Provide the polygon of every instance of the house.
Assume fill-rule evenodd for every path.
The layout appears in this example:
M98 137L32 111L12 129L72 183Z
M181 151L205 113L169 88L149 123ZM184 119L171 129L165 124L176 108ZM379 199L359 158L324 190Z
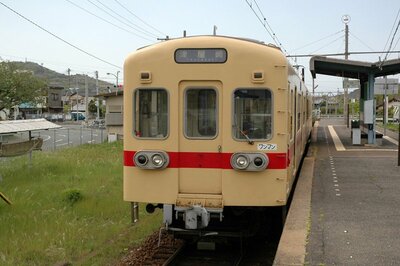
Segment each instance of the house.
M47 96L43 96L41 100L37 101L40 103L22 103L15 107L15 111L14 111L17 115L16 119L32 119L45 117L50 120L62 120L63 108L62 96L64 89L63 87L49 87L47 91Z
M51 114L58 114L63 113L63 108L62 95L64 91L64 87L49 87L48 90L47 103L48 113Z
M26 103L22 103L14 108L14 112L19 115L15 118L20 119L32 119L41 118L43 115L43 111L44 107L43 104L39 103L38 104Z
M2 109L4 110L0 110L0 121L7 120L10 114L10 111L7 109Z
M87 107L91 100L95 100L95 97L85 97L75 92L70 95L66 95L62 97L63 102L67 105L69 106L69 112L73 113L80 112L85 113L85 117L92 118L88 112Z
M117 139L123 139L123 89L118 91L104 94L96 95L99 97L103 97L106 101L106 105L105 124L107 132L109 139L113 137Z
M71 106L75 106L76 109L76 105L77 101L81 104L85 103L84 102L84 96L81 96L75 92L69 95L68 94L62 97L64 104Z

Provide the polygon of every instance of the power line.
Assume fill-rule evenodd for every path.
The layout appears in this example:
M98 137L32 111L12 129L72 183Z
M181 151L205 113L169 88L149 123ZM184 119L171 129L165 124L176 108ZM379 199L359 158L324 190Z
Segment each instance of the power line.
M86 9L73 2L69 0L64 0L66 1L78 8L95 17L117 28L135 36L149 41L153 41L153 40L146 37L144 37L138 34L121 27L120 26L113 23L101 17Z
M382 66L387 59L389 53L392 47L393 42L399 28L400 24L400 20L399 20L396 28L393 34L393 36L391 40L390 44L385 56L384 60L381 62L380 67ZM400 13L400 8L399 11Z
M37 27L42 30L61 41L74 48L84 53L89 56L98 60L102 62L117 68L119 69L123 69L121 67L107 61L84 50L73 44L65 40L53 33L34 22L28 18L19 13L13 9L6 5L2 2L0 2L1 6L2 5L20 17L24 19Z
M344 31L345 30L341 30L339 31L329 35L317 40L302 46L291 51L293 52L309 46L321 41L334 36Z
M342 56L346 54L344 53L331 53L329 54L309 54L291 55L287 55L285 56L290 58L293 57L305 57L322 56ZM400 50L396 50L398 51L385 51L367 52L348 52L348 55L353 55L370 54L374 54L391 53L400 53Z
M103 8L99 6L92 1L90 0L86 0L97 8L99 9L113 18L121 23L134 30L150 37L154 37L144 32L133 27L117 17L109 12Z
M251 3L247 0L246 1L246 2L253 12L264 28L268 33L277 46L281 48L284 52L286 55L287 53L287 52L285 48L283 46L267 21L266 17L263 14L256 1L257 0L254 0L255 3L263 19L261 19L254 8L253 9L252 3ZM268 25L268 29L267 27Z
M351 35L359 41L361 42L359 43L361 43L369 49L369 50L374 51L374 49L373 49L368 45L361 40L361 39L356 36L351 32L349 30L350 35Z
M34 58L23 56L19 56L7 54L0 53L0 57L4 56L3 57L4 60L14 61L19 60L36 63L39 64L43 64L43 63L47 66L51 65L52 66L61 67L65 67L65 65L78 67L80 72L89 72L93 69L105 70L104 71L105 72L109 72L110 67L103 67L86 65L82 65L73 63L57 61L50 61L52 60ZM83 68L87 68L85 70L81 69Z
M388 44L393 31L396 24L396 22L399 16L400 12L400 7L399 9L396 16L395 21L394 20L393 25L388 37L388 38L383 49L384 50L386 50L386 48ZM381 58L382 56L384 54L381 54Z
M126 6L122 5L118 0L114 0L114 1L129 13L139 20L144 24L151 28L159 33L164 36L166 36L168 35L160 31L156 28L152 26L143 20L135 14L129 10Z
M396 48L400 40L400 35L398 39L398 41L397 39L395 46L394 44L393 48Z
M254 2L256 5L259 12L263 18L265 24L267 25L273 36L279 44L279 46L282 46L282 44L279 40L277 35L274 32L272 28L266 19L256 0L254 0Z
M339 53L341 51L345 50L346 43L344 42L339 42L338 48L337 51L339 51L336 53Z
M312 52L313 53L314 53L324 48L325 48L339 40L343 38L345 36L340 36L340 37L332 41L327 44L326 44L318 49Z
M157 38L158 36L137 25L132 22L128 19L117 12L115 11L111 8L106 5L99 0L96 0L96 2L97 2L110 11L114 14L122 18L126 21L131 25L134 27L137 27L138 29L133 28L138 31L142 32L142 33L152 37ZM118 21L120 21L119 19ZM141 30L138 30L139 29Z

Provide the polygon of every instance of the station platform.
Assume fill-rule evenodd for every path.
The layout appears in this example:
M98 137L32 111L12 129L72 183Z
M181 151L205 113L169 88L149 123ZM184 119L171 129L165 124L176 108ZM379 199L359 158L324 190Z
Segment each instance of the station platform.
M398 140L387 136L382 139L382 145L366 145L352 146L351 129L346 127L343 119L330 119L321 119L314 127L312 142L308 156L305 160L298 182L295 193L275 259L274 265L400 265L400 168L397 164L397 151Z

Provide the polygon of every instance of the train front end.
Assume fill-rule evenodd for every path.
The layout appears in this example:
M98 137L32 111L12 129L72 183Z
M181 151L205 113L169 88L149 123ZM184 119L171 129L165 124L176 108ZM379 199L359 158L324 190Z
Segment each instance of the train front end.
M164 223L169 229L184 232L212 231L220 226L234 230L244 217L252 217L252 210L285 205L290 190L291 182L288 172L290 165L288 136L287 61L279 49L248 40L214 36L198 36L167 41L135 51L125 61L124 76L124 200L131 202L142 202L163 207Z

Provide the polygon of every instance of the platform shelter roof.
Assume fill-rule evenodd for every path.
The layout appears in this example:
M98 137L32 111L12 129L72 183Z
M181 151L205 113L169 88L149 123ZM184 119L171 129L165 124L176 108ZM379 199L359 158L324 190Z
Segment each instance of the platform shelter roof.
M8 134L22 132L52 129L60 128L62 127L58 125L48 121L45 119L28 119L24 120L16 120L0 121L0 134Z
M322 56L315 56L310 59L310 70L314 79L316 76L316 74L321 74L340 77L349 78L359 79L364 80L368 80L368 75L372 74L376 77L398 74L400 71L400 59L387 60L383 62L373 62L375 63L350 60L346 59L330 58Z

